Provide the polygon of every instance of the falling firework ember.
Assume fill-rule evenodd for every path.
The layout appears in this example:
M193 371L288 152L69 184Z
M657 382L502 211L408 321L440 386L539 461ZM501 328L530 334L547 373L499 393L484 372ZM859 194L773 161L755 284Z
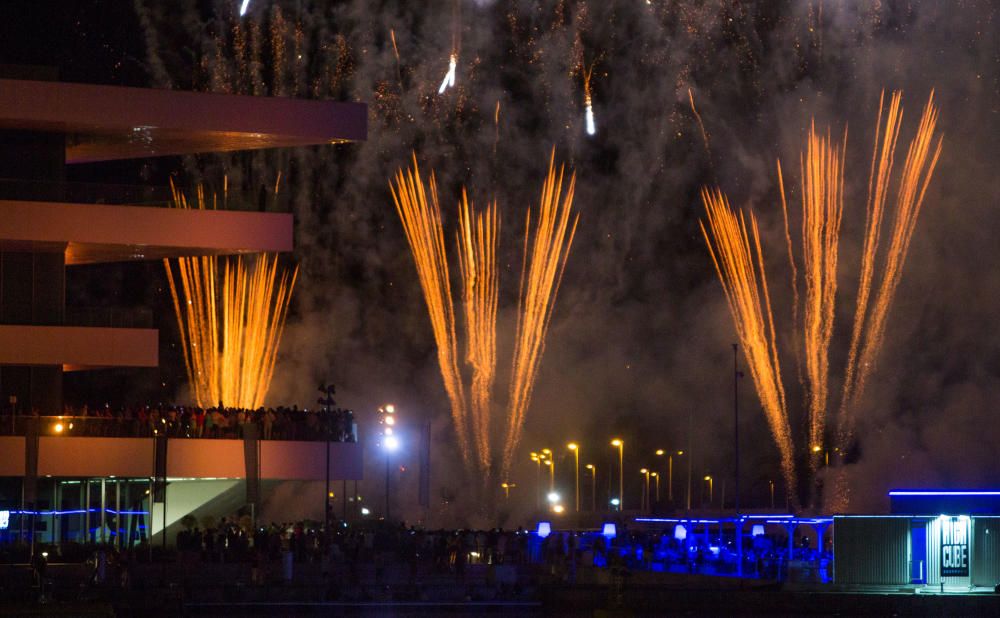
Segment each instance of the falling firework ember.
M458 58L456 53L452 53L449 58L449 68L438 89L438 94L442 94L450 87L454 87L456 82L456 71Z
M241 255L235 261L214 256L176 258L176 275L169 259L164 263L179 328L186 369L196 402L202 407L209 407L220 403L224 406L255 409L262 405L272 380L277 353L298 271L279 273L277 257L264 254L252 265ZM188 208L187 200L175 190L174 198L176 207ZM198 208L206 208L203 191L198 188Z
M584 96L585 118L586 130L587 134L592 136L596 134L596 125L592 103L591 80L593 69L593 65L584 73Z
M430 183L431 200L427 199L415 158L412 171L398 173L391 190L417 269L437 344L439 365L451 405L455 429L466 464L475 463L485 480L494 471L492 433L493 388L496 374L496 327L499 296L499 211L495 202L482 213L477 213L463 190L459 211L457 245L466 341L466 360L471 369L471 383L467 390L458 365L456 315L452 299L442 221L433 174ZM569 178L567 190L563 191L564 169L555 170L553 151L536 222L533 227L530 209L527 216L519 307L505 436L500 472L505 478L518 443L543 353L547 333L578 219L571 211L576 177Z

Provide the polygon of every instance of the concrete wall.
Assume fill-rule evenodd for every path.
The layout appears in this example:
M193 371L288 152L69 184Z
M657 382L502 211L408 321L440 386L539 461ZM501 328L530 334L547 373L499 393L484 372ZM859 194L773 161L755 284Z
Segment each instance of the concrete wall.
M158 331L154 329L133 329L57 326L0 325L0 365L59 365L67 368L136 367L158 367Z

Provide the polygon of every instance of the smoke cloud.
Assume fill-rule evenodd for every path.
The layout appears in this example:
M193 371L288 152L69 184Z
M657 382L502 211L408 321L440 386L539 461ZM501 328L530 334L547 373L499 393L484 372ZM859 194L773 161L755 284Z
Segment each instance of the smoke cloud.
M990 0L748 3L714 0L701 2L461 1L458 21L451 3L380 2L260 2L239 22L231 2L189 2L137 2L155 86L362 101L369 104L369 140L358 144L189 160L186 172L211 179L226 171L232 184L254 194L281 170L287 199L296 217L296 260L302 268L270 401L309 404L322 380L337 383L339 404L356 409L362 432L371 431L376 406L392 400L407 419L434 421L434 503L459 494L463 482L423 301L387 189L387 178L415 152L425 169L437 171L448 227L453 230L458 188L466 184L477 202L498 198L503 215L500 342L512 340L524 208L536 202L550 147L578 173L576 205L583 216L562 287L528 422L510 510L521 515L533 508L536 472L526 453L546 446L556 451L560 484L571 491L570 439L582 443L581 461L598 465L598 498L607 500L613 434L626 439L626 504L639 502L639 467L655 464L655 448L684 449L692 462L692 502L698 505L703 475L732 484L732 324L699 231L699 187L714 183L761 218L776 317L787 322L788 287L773 161L781 156L791 188L797 186L796 162L809 121L850 130L837 319L830 364L838 377L849 341L870 154L879 94L883 88L905 90L903 140L908 140L928 91L937 88L946 146L913 242L881 357L862 412L858 461L847 467L853 510L884 509L886 489L908 485L979 486L996 477L999 430L991 405L1000 393L1000 335L994 325L1000 278L992 263L998 229L1000 102L1000 47L997 8ZM769 480L779 481L778 457L749 380L743 380L741 414L743 504L765 505ZM591 65L596 136L584 131L583 71ZM798 443L806 436L801 399L793 388L790 403ZM455 88L436 94L453 51L459 59ZM675 461L675 497L687 494L687 461ZM786 386L796 381L788 337L781 342ZM690 89L710 139L707 149L688 100ZM502 349L498 385L504 385L510 350ZM434 512L453 519L457 513L442 506Z

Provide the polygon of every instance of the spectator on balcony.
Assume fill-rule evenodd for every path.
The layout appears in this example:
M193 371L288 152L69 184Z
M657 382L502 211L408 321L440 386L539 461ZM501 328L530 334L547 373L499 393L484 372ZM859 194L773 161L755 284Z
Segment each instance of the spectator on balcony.
M267 410L262 409L261 419L263 430L263 439L268 440L272 439L273 428L276 416L272 409L268 408Z

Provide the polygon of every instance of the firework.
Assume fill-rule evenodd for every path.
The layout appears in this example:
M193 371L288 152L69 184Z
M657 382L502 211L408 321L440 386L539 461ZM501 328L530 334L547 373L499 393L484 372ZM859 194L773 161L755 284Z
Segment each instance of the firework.
M880 101L875 144L870 171L860 278L839 418L838 447L844 450L852 437L855 412L882 345L892 303L926 191L941 152L941 138L934 136L938 117L931 92L916 134L910 145L900 178L893 224L877 291L872 297L879 246L902 115L899 92L892 95L886 112L884 94ZM788 258L791 270L793 337L801 381L807 391L809 453L819 453L824 442L829 394L829 353L834 327L840 233L844 194L846 130L839 148L828 135L820 136L812 125L800 164L802 200L801 270L805 283L801 326L799 320L798 273L780 160L777 170ZM759 397L777 443L789 487L794 487L794 477L788 477L792 448L768 291L756 222L751 214L752 248L742 214L737 218L720 192L703 191L710 235L702 228L754 379ZM818 455L809 459L813 471L819 463ZM797 344L801 327L802 355Z
M801 161L802 195L802 250L805 291L803 336L805 374L808 380L809 443L812 447L823 443L828 395L829 363L829 348L834 326L839 238L843 209L844 162L843 153L846 148L847 134L845 130L841 149L834 146L829 135L819 136L812 124L807 143L807 150ZM787 206L783 196L782 205L787 222ZM789 246L789 256L793 249Z
M889 178L892 170L899 125L901 121L900 93L893 93L886 121L884 137L880 146L877 133L866 213L866 235L863 250L862 271L841 409L839 438L845 448L853 433L854 411L863 395L867 380L874 368L883 342L890 308L898 287L918 217L942 148L942 137L935 135L938 115L932 91L924 108L916 135L910 143L899 180L894 220L889 239L881 282L869 315L865 313L872 284L872 268L878 249ZM880 103L879 124L880 132L884 95Z
M499 208L495 202L477 213L464 188L458 210L459 228L456 238L465 333L465 360L471 371L471 380L467 388L458 364L456 316L451 293L442 221L433 174L430 183L431 199L427 200L415 158L411 172L398 172L391 192L415 262L438 347L439 365L451 405L454 425L466 465L474 463L485 480L494 471L492 431L493 390L496 374L497 313L499 298ZM508 473L534 387L555 302L578 221L571 211L576 177L569 178L567 190L563 191L564 169L555 170L554 150L542 194L537 221L533 227L530 208L527 215L518 315L505 440L502 449L502 477Z
M449 68L438 89L438 94L442 94L450 87L454 87L456 82L456 71L458 59L457 54L453 52L449 58Z
M592 104L591 81L593 66L584 72L584 96L585 118L586 130L587 134L592 136L596 134L596 124Z
M553 149L547 177L542 190L537 220L532 229L530 208L527 214L519 298L519 306L509 398L507 436L504 444L502 473L505 478L510 469L514 452L518 446L527 410L530 404L556 299L579 218L571 213L575 189L575 173L570 176L567 188L563 193L564 168L555 169Z
M793 447L776 341L776 335L757 223L751 212L749 231L744 216L731 208L725 195L719 190L703 189L701 195L706 210L707 224L701 222L701 230L726 297L727 303L770 429L779 449L784 477L788 488L796 487Z
M500 222L496 203L489 205L484 213L476 213L463 189L459 212L458 252L462 286L462 296L466 330L467 362L472 368L470 395L471 429L478 453L478 462L484 471L489 471L492 463L492 452L490 442L490 422L493 386L496 373L496 322L499 296L497 254Z
M688 88L689 100L690 106L693 113L699 126L707 153L711 156L709 137L701 117L696 107L691 88Z
M394 183L389 183L392 197L414 259L435 339L439 366L449 401L463 459L468 466L472 459L467 429L467 412L465 391L458 364L456 320L445 247L444 235L435 177L432 171L429 182L430 200L427 195L415 155L412 169L406 172L398 171Z
M255 409L262 405L272 379L277 353L298 271L278 271L278 256L261 255L252 266L249 259L240 256L234 261L223 257L205 256L176 259L176 275L169 259L164 264L178 323L187 374L198 405L204 407L216 405ZM174 189L174 205L181 208L190 207L185 198ZM203 190L200 186L197 193L198 208L207 208Z

